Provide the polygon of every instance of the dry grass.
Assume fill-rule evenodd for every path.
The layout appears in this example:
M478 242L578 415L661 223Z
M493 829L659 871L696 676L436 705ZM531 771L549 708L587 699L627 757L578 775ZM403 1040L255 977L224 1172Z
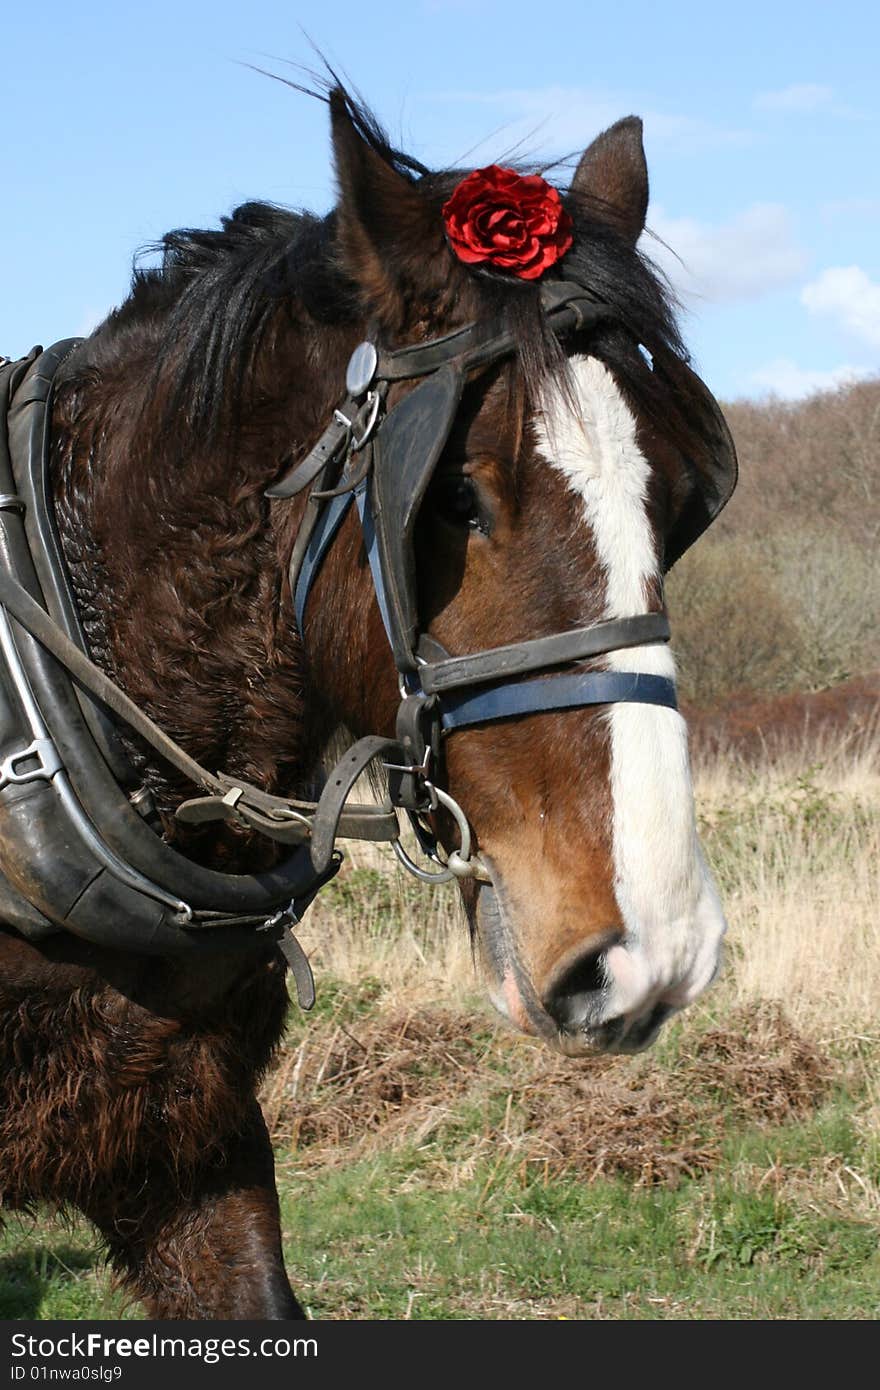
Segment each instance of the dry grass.
M754 1000L782 1002L793 1021L813 1037L839 1040L861 1034L877 1038L880 1013L880 730L873 728L823 738L820 733L778 749L756 764L723 755L696 770L696 788L704 842L720 878L730 926L728 960L721 988L733 1000L746 1005Z
M400 868L391 850L383 846L353 843L345 845L346 861L337 881L319 895L302 925L300 936L318 974L326 972L342 982L357 985L369 978L380 981L385 1005L406 1007L458 999L479 992L468 928L456 885L423 886ZM410 852L416 858L415 846L409 843Z
M341 1162L403 1144L424 1147L431 1136L450 1126L458 1133L457 1158L450 1166L441 1155L448 1145L438 1145L435 1185L448 1187L469 1181L476 1163L491 1158L500 1164L536 1169L543 1177L569 1175L590 1183L604 1176L621 1176L640 1186L676 1186L683 1177L696 1177L717 1165L729 1120L775 1125L811 1114L825 1099L835 1068L817 1047L796 1031L777 1008L769 1006L730 1017L729 1026L687 1034L676 1067L657 1065L656 1059L597 1058L576 1063L500 1031L492 1035L482 1017L449 1009L380 1013L343 1023L332 1017L309 1029L298 1048L289 1052L268 1085L262 1103L276 1143L283 1152L295 1151L298 1169Z
M835 1079L867 1097L855 1121L869 1146L880 1133L880 1103L864 1082L865 1042L880 1033L880 740L876 728L780 744L756 763L733 754L697 758L695 776L702 837L721 884L730 924L726 966L713 991L672 1030L669 1046L637 1058L601 1058L572 1063L494 1023L475 978L467 930L454 888L429 889L405 878L382 850L361 847L309 916L303 936L325 985L322 1013L304 1025L268 1082L262 1101L275 1143L303 1172L405 1147L419 1149L431 1187L457 1191L485 1167L590 1182L611 1175L641 1186L673 1186L717 1169L731 1126L775 1127L809 1116L823 1104ZM823 1172L801 1173L790 1160L751 1177L761 1189L818 1181L831 1207L876 1220L877 1178L835 1152Z
M305 1151L342 1148L364 1135L381 1134L385 1144L404 1129L408 1138L424 1139L472 1082L484 1045L470 1015L448 1011L385 1012L346 1027L333 1018L309 1032L294 1052L286 1057L271 1082L263 1106L276 1140Z
M698 1175L715 1167L730 1118L758 1124L777 1124L812 1113L824 1100L835 1068L816 1046L796 1031L780 1011L770 1006L731 1016L727 1027L686 1033L676 1067L661 1067L648 1057L635 1066L629 1059L608 1059L585 1070L558 1062L546 1064L519 1094L518 1105L524 1120L522 1139L528 1158L548 1161L553 1172L574 1170L589 1180L609 1174L627 1177L639 1184L675 1186L682 1177Z

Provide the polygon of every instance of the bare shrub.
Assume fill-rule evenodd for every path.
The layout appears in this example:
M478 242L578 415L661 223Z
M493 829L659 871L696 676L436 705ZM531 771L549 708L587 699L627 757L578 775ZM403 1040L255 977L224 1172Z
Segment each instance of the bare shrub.
M863 546L874 547L880 539L880 378L817 394L801 402L784 402L772 398L763 402L739 401L725 406L725 414L735 438L740 461L740 485L722 520L726 534L761 535L769 517L774 524L814 524L839 530Z
M875 616L880 606L880 378L817 394L801 402L736 402L724 408L740 454L740 479L737 491L717 523L673 571L668 584L685 697L709 705L740 689L764 694L795 689L819 690L855 675L866 674L880 663L880 634Z
M788 680L795 687L811 689L822 688L868 670L880 661L880 627L876 618L880 608L880 568L876 550L860 544L840 530L803 526L795 530L780 530L768 537L764 549L767 565L772 574L775 591L789 614L799 636L792 653L795 663Z
M838 530L804 526L765 529L759 540L730 536L708 537L685 556L669 577L667 589L684 697L702 706L715 703L734 692L776 693L795 689L818 690L872 669L880 660L880 634L876 618L880 605L880 568L875 553Z
M786 689L801 643L800 632L772 578L765 573L756 544L734 540L711 541L707 539L688 553L670 575L667 590L683 698L704 705L713 704L736 689L770 692Z

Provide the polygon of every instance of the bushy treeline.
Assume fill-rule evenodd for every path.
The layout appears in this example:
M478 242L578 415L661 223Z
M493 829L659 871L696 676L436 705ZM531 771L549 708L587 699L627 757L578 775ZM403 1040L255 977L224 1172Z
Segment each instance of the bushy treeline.
M795 689L817 690L880 666L880 381L879 377L793 403L739 401L724 407L739 453L740 483L725 513L669 576L668 595L684 696L708 705L740 689L764 694Z

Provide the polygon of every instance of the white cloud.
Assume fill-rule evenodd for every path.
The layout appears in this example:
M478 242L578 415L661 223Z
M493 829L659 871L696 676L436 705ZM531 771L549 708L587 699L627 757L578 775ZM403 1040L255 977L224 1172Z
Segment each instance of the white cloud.
M818 392L833 390L840 386L850 384L870 374L865 369L844 365L828 370L802 368L790 359L778 358L766 364L749 376L750 383L760 391L788 400L799 399Z
M662 267L680 296L714 302L727 302L754 299L797 278L804 272L807 262L806 252L796 243L789 213L781 204L754 204L727 223L707 224L688 218L668 217L660 206L649 217L650 227L667 245L661 245L650 237L642 243L647 254Z
M833 100L833 89L825 84L791 84L782 89L761 93L756 96L753 104L756 109L806 112L829 108Z
M837 325L854 337L873 347L880 347L880 283L871 280L863 269L854 265L847 267L835 267L825 270L802 290L801 301L811 313L826 316L837 321Z

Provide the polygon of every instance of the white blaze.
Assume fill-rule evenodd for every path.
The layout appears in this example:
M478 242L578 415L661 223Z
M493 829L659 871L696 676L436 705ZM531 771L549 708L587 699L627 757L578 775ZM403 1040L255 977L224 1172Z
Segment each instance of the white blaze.
M615 891L627 930L627 943L608 952L608 965L613 979L607 1017L624 1012L638 1016L660 999L678 1008L691 1000L714 976L725 921L697 841L685 724L676 710L643 704L619 703L609 706ZM649 582L658 579L659 566L647 509L650 467L637 442L635 421L609 371L595 358L579 357L571 361L576 414L560 389L551 387L536 426L541 453L581 498L605 578L605 619L624 618L647 612ZM608 669L675 677L672 654L665 645L650 645L611 653L604 659Z

